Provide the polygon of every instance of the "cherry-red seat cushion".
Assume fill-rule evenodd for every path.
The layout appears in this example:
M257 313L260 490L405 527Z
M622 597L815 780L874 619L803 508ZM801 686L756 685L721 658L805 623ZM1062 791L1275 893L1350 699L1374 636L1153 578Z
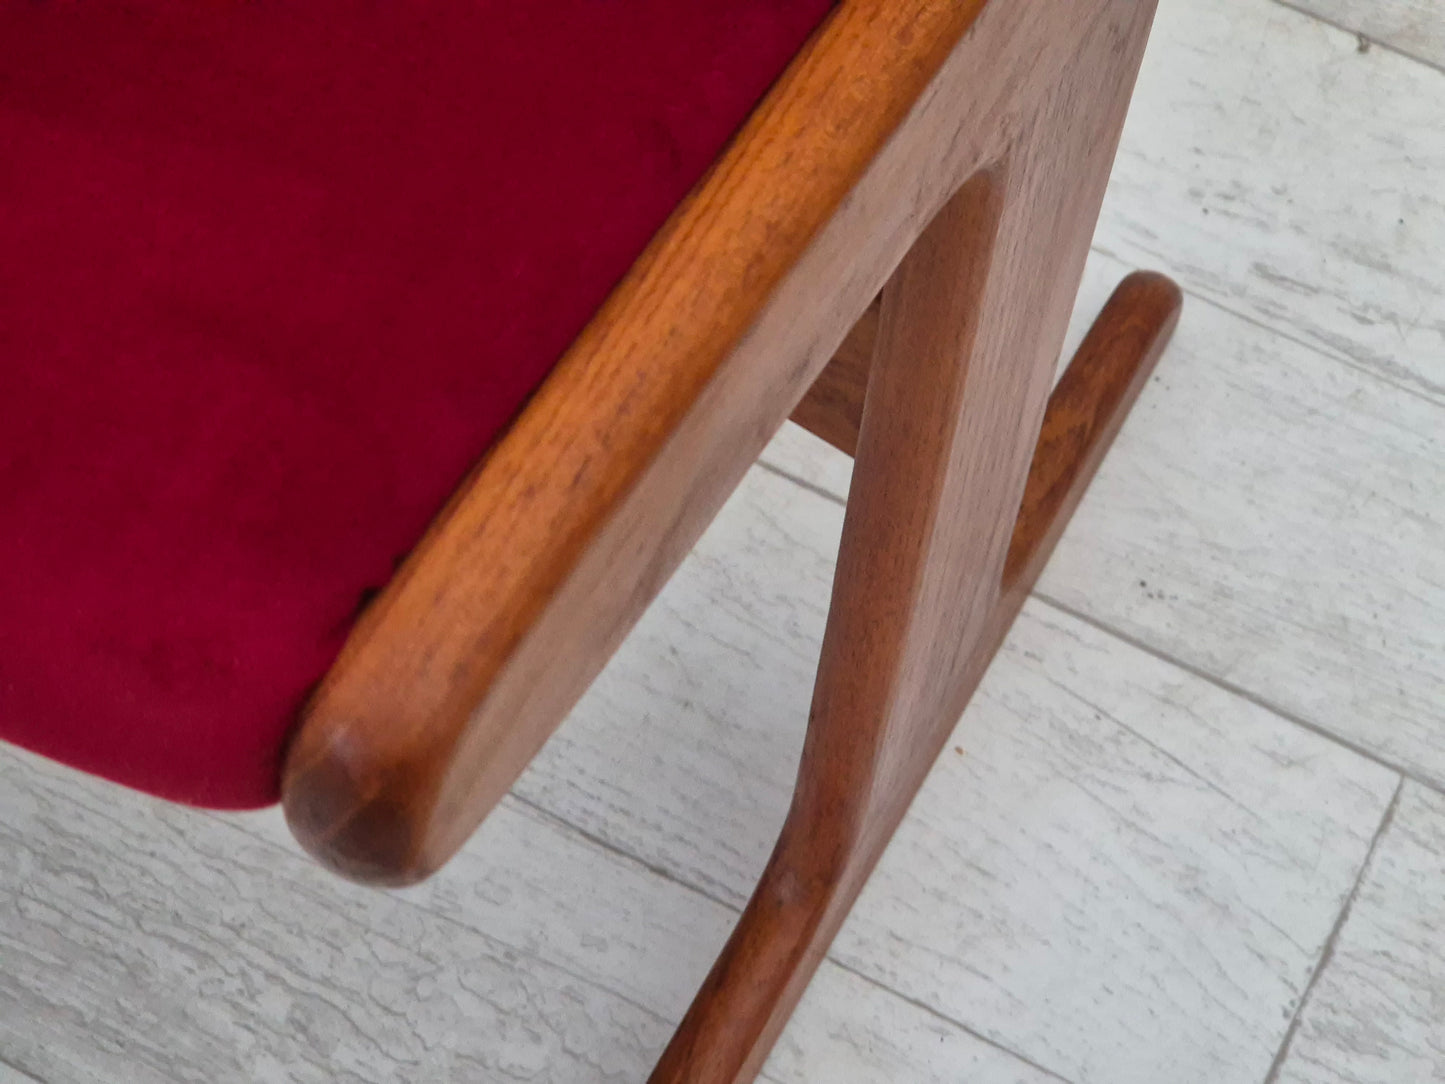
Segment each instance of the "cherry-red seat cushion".
M532 391L824 15L829 0L275 0L18 1L0 4L0 738L169 799L233 809L275 801L282 750L299 705L335 656L367 590L383 584L465 473Z

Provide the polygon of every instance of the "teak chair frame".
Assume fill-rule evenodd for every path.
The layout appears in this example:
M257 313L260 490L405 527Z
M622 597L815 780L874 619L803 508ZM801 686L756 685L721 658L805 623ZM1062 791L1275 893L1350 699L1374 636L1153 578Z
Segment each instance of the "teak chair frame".
M1175 325L1179 291L1160 275L1134 274L1116 292L1051 397L1054 370L1156 0L843 0L496 445L471 474L358 626L306 709L285 761L284 804L297 838L326 864L355 879L395 885L427 876L464 842L572 707L789 414L856 458L798 787L775 851L747 910L652 1076L655 1082L738 1082L752 1079L975 688Z

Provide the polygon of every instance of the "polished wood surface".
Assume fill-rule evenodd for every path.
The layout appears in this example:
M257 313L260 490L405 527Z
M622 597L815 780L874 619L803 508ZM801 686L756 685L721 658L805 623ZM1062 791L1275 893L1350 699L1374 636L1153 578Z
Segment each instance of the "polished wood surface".
M654 1081L745 1082L755 1074L967 700L1071 507L1129 395L1099 396L1087 379L1058 424L1020 527L1030 542L1010 546L1058 352L1154 7L1134 0L973 5L853 2L842 5L693 197L682 207L504 438L483 461L361 622L311 703L286 762L285 807L294 832L322 861L355 878L396 885L425 877L460 846L560 722L778 426L798 406L840 446L855 440L847 411L864 383L854 479L797 793L773 858L736 932L654 1073ZM1147 304L1097 333L1113 353L1098 367L1136 373L1164 327ZM882 291L869 360L869 305ZM844 359L820 386L817 379L832 356Z
M656 1069L652 1084L730 1084L752 1080L965 705L1098 461L1097 439L1107 442L1173 323L1179 293L1157 279L1131 280L1089 345L1105 355L1085 357L1087 372L1068 380L1030 489L1025 488L1052 376L1152 15L1152 4L1099 4L1082 25L1044 20L1008 28L1014 36L993 43L987 12L971 42L987 47L1046 49L1067 25L1070 60L1007 135L999 156L983 158L913 247L885 289L863 410L834 591L795 796L772 858L739 924ZM1026 496L1039 503L1017 515Z
M871 363L878 333L881 302L870 305L793 413L791 420L850 456L855 455ZM1150 326L1152 307L1148 302L1165 279L1151 272L1135 272L1121 285L1133 302L1119 298L1091 329L1094 336L1107 333L1120 339L1119 347L1126 355L1136 351L1127 339ZM1072 460L1069 454L1043 456L1043 448L1037 449L1021 515L1042 515L1051 520L1056 516L1052 509L1045 511L1046 501L1033 490L1045 484L1046 475L1036 473L1045 461L1059 466ZM1054 439L1067 439L1073 428L1061 428L1062 417L1055 414L1056 402L1051 398L1043 433L1055 433ZM1098 356L1112 351L1092 341L1080 354ZM1012 578L1016 555L1011 551L1004 578L1006 582ZM1015 541L1033 534L1018 523L1015 528ZM1079 368L1072 366L1066 372L1076 374Z
M871 361L877 338L881 304L876 302L867 308L830 361L794 410L790 419L850 456L855 454Z
M1445 99L1441 73L1280 7L1232 0L1164 0L1158 16L1075 315L1073 343L1132 266L1166 266L1190 295L1181 329L835 945L761 1075L765 1081L1156 1080L1264 1080L1296 1012L1302 1021L1278 1073L1282 1083L1329 1064L1349 1080L1391 1070L1408 1081L1414 1040L1436 1026L1420 949L1441 925L1445 867L1400 849L1445 833L1445 814L1420 811L1445 775L1439 731L1445 602L1445 424L1423 381L1440 374L1429 327L1445 310L1445 207L1433 201L1431 154L1390 155L1391 146L1435 147ZM363 1080L490 1080L519 1064L555 1080L644 1079L752 890L788 805L852 464L789 425L750 475L556 740L436 883L398 897L319 880L276 817L216 818L148 801L18 752L0 749L0 869L6 1011L0 1013L0 1057L41 1080L261 1079L279 1063L324 1080L341 1063ZM1373 1053L1350 1046L1351 1024L1379 1008ZM346 1009L315 1029L285 1025L323 1002ZM1401 201L1385 219L1366 195L1383 181ZM1357 897L1336 952L1320 959L1343 905ZM1258 56L1268 55L1270 94L1260 95ZM1397 769L1415 778L1391 807ZM1336 246L1372 259L1319 259Z
M336 663L307 705L286 759L282 799L296 838L325 864L357 880L405 884L430 874L462 844L566 714L813 380L951 187L958 168L935 144L940 122L957 108L920 100L984 5L982 0L845 0L768 96L709 175L669 222L502 439L466 481L395 577L363 615ZM1012 108L1017 72L1000 65L974 108L999 115Z
M859 709L870 685L898 679L909 660L896 658L888 670L875 665L881 649L905 643L912 618L865 599L857 603L858 625L851 631L870 656L857 672L847 670L849 643L837 647L837 620L830 627L794 804L772 859L742 919L651 1078L653 1083L751 1081L951 729L991 661L1177 324L1182 298L1177 286L1164 276L1139 271L1118 286L1050 397L995 597L967 656L963 657L932 712L887 718ZM863 564L887 567L898 555L860 552ZM835 585L835 612L850 596L841 579ZM892 617L896 628L879 633L866 622ZM917 574L917 564L893 566L900 575Z
M1085 489L1176 327L1182 303L1182 291L1169 277L1153 272L1135 272L1124 279L1113 293L1050 396L1003 569L1001 583L1004 596L1016 596L1014 610L1042 570Z
M1018 394L1007 365L969 377L987 347L975 338L989 327L966 317L991 300L983 289L999 217L997 176L979 175L951 201L884 292L883 320L867 399L829 621L794 803L759 887L652 1076L653 1084L751 1081L978 683L1178 323L1181 294L1169 279L1147 272L1129 276L1114 293L1050 397L1017 513L1004 549L991 536L998 520L966 514L986 502L1008 502L995 470L969 471L994 443L989 426L1010 426L1009 415L997 411L997 396ZM959 458L957 444L982 435L989 441ZM971 566L958 553L988 554ZM1035 368L1049 378L1048 353ZM1030 334L1014 323L1009 335Z

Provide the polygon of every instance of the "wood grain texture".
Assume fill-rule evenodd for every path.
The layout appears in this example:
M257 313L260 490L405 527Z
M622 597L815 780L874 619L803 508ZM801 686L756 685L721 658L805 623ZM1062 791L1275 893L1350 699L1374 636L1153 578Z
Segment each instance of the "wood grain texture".
M1182 299L1178 287L1165 277L1140 271L1125 279L1106 304L1050 397L1002 575L1005 590L1024 575L1028 563L1040 551L1051 552L1068 520L1073 508L1064 509L1065 499L1080 492L1074 483L1083 472L1091 476L1098 465L1084 452L1095 445L1102 454L1114 435L1096 441L1098 426L1123 423L1122 401L1134 401L1176 326ZM871 306L790 419L851 457L856 449L870 368L878 333L878 307Z
M518 793L581 831L534 830L559 823L506 801L444 872L399 898L352 888L278 847L289 839L274 814L226 821L279 845L260 853L188 810L156 806L30 758L0 781L0 835L19 835L35 859L0 855L0 934L31 944L39 917L109 908L118 925L102 937L43 941L46 990L62 992L74 1015L54 1020L52 1002L26 994L0 1008L0 1058L46 1038L47 1084L155 1079L144 1074L145 1042L95 1049L96 1040L117 1042L129 1018L116 989L160 1031L182 1068L164 1079L268 1080L255 1066L276 1044L291 1068L275 1080L307 1079L329 1048L355 1059L356 1080L394 1080L416 1062L391 1029L412 1028L438 1064L467 1049L470 1006L447 1007L457 983L468 981L451 968L508 967L566 991L575 975L659 1014L654 1046L629 1047L620 1024L585 1051L644 1076L755 883L787 806L821 637L843 509L764 470L755 471L522 782ZM952 992L934 1008L1069 1078L1109 1084L1160 1079L1260 1080L1255 1054L1286 1021L1395 781L1339 748L1046 606L1030 603L836 947L875 980L926 995L930 987ZM919 1008L895 1027L892 1009L875 1012L825 964L765 1072L786 1084L977 1080L1035 1084L1026 1067L971 1077L967 1034ZM274 1007L258 1021L258 1000L318 994L347 1009L378 1041L327 1045L336 1032L298 1030ZM417 946L417 988L396 989L373 975L372 952L398 952L396 931ZM311 949L278 912L303 925L319 907L345 922L346 947ZM181 937L231 961L232 982L205 985L217 970L165 947ZM103 892L144 880L148 862L179 870L168 877L163 894ZM588 1081L566 1054L538 1057L533 1076ZM265 939L290 956L269 982L247 939ZM505 964L483 965L465 950L475 934ZM377 902L398 898L434 914L432 919ZM638 860L614 862L598 847L618 847ZM810 1068L838 1066L837 1075L810 1078ZM533 1012L519 993L509 1012Z
M1147 55L1095 243L1129 267L1152 266L1174 277L1186 290L1437 402L1445 401L1445 202L1438 180L1445 172L1445 73L1383 49L1360 53L1356 37L1277 4L1258 0L1161 0L1152 53Z
M1308 346L1262 332L1258 325L1199 301L1192 301L1147 396L1098 476L1039 584L1043 594L1420 777L1445 785L1439 706L1445 697L1445 412L1382 377L1330 360ZM780 434L764 461L840 496L847 494L849 460L794 431ZM1088 265L1081 299L1097 299L1126 267L1095 252Z
M637 1079L645 1073L736 914L734 910L587 841L551 818L513 802L504 803L445 873L405 896L383 896L347 885L300 859L278 814L217 816L149 801L22 753L0 752L0 1058L24 1064L45 1084L198 1081L238 1084L303 1081L565 1081L571 1084ZM809 1079L812 1066L839 1066L839 1082L888 1081L900 1067L919 1070L911 1079L944 1081L964 1066L986 1084L1045 1084L1049 1079L1008 1054L830 964L798 1017L797 1034L771 1069L780 1084ZM30 1075L3 1076L7 1084L32 1084ZM857 1074L846 1071L863 1051Z
M1181 317L1182 296L1176 284L1158 273L1134 272L1121 282L1100 312L1063 375L1052 390L1035 447L1001 575L1002 595L1025 594L1031 590L1137 397L1152 374Z
M775 851L733 934L650 1079L663 1083L751 1081L975 687L1028 588L1056 534L1049 514L1067 515L1091 472L1072 463L1041 465L1040 515L1025 517L1026 540L1011 579L1000 585L1051 379L1153 11L1152 3L1015 9L1016 26L987 10L950 64L997 64L998 57L1060 48L1068 58L1001 129L980 134L1006 140L1003 157L982 160L930 222L886 285L857 444L857 460L797 789ZM1104 413L1100 426L1082 426L1079 444L1046 438L1043 453L1089 459L1095 436L1111 435L1119 421L1103 404L1088 404L1088 380L1121 371L1120 389L1138 386L1145 355L1153 361L1177 312L1178 291L1162 279L1148 282L1166 296L1137 352L1104 357L1076 383L1080 411ZM1122 391L1104 400L1121 411L1132 397Z
M1445 69L1445 19L1436 0L1279 0L1287 6L1330 22L1340 28L1363 36L1359 49L1368 50L1371 43L1378 43L1436 67Z
M1158 170L1148 203L1107 201L1100 246L1120 214L1145 229L1176 275L1256 322L1228 319L1194 297L1176 340L1054 560L1086 578L1070 589L1106 619L1116 606L1138 639L1247 680L1253 692L1371 736L1409 731L1394 747L1403 758L1436 756L1433 594L1438 590L1440 417L1389 384L1336 370L1383 352L1375 323L1309 321L1309 300L1256 275L1243 255L1267 254L1303 282L1403 305L1416 294L1430 304L1438 171L1431 164L1434 78L1378 49L1360 58L1350 38L1259 4L1163 3L1116 172ZM1394 783L1337 746L1041 603L1029 604L835 948L870 975L1079 1081L1260 1080ZM161 896L115 894L105 937L44 939L47 984L67 1005L29 998L0 1007L0 1059L45 1038L46 1084L147 1080L151 1034L128 1039L121 988L183 1067L162 1079L335 1080L316 1067L327 1049L356 1058L341 1079L400 1079L418 1062L390 1028L391 982L335 962L343 950L299 949L273 971L249 961L247 937L297 944L267 913L341 908L346 886L274 851L236 871L231 837L214 838L187 810L144 832L106 831L88 808L123 821L151 814L89 781L50 798L43 821L23 820L36 768L0 783L0 834L23 822L27 848L56 862L0 860L0 929L22 938L56 915L104 907L101 889L141 879L154 852L176 868ZM619 848L733 906L747 900L789 802L841 524L840 508L763 471L755 472L518 788L603 845ZM530 967L524 947L557 946L578 970L591 958L610 988L673 999L657 1048L725 935L731 912L692 922L676 909L695 896L585 862L566 891L571 853L540 837L496 835L526 808L505 803L454 865L420 889L448 923L346 909L346 952L394 951L393 928L433 930L404 1025L425 1035L437 1062L466 1047L465 1019L445 1008L454 940L495 931L511 968ZM792 1084L817 1064L838 1068L828 1082L976 1079L945 1056L965 1039L929 1034L941 1017L853 1013L863 993L850 983L816 1019L809 1008L836 985L825 963L764 1074ZM1428 1037L1434 940L1393 962L1372 951L1372 976L1404 963L1372 1022ZM382 1037L370 1043L256 1014L278 992L297 999L318 991ZM1082 290L1076 340L1127 266L1096 255ZM1429 910L1445 886L1423 861L1378 895L1387 912L1397 889ZM176 937L214 941L234 981L203 986L218 971L165 955ZM791 471L810 460L820 443L787 426L769 460ZM311 1047L265 1075L261 1053L281 1037ZM1409 225L1395 258L1389 219L1369 211L1394 199ZM1247 196L1226 227L1200 231L1197 220L1222 214L1235 182ZM1232 31L1190 36L1196 11L1227 13ZM635 899L663 901L619 927L606 913ZM846 491L850 460L835 453L816 463ZM1162 493L1180 496L1173 523L1147 515ZM537 1079L578 1065L566 1052L533 1067ZM1387 257L1377 269L1339 254L1360 245ZM1296 349L1322 326L1344 346ZM1296 1084L1336 1049L1326 1044L1317 1060L1287 1067ZM1358 1035L1342 1007L1333 1044ZM602 1038L622 1050L625 1024L608 1023ZM682 960L659 965L645 947L654 942ZM1379 88L1350 81L1361 58ZM15 957L0 942L0 978ZM1153 153L1162 127L1171 153Z
M1273 1084L1392 1084L1445 1079L1445 959L1440 942L1445 922L1445 795L1406 783L1391 821L1379 840L1369 868L1318 981L1302 1011L1299 1025Z
M832 358L794 410L791 419L851 457L856 451L857 437L878 328L881 305L876 300L864 312Z
M1030 603L1017 624L833 949L846 964L1071 1081L1130 1084L1175 1079L1260 1084L1397 781L1389 772L1046 605ZM841 507L764 471L753 474L574 714L519 783L518 792L594 836L731 904L748 899L787 807L843 515Z
M447 870L399 897L351 887L297 857L278 816L226 818L223 834L196 812L150 803L20 754L0 787L0 958L10 965L15 941L46 952L45 997L27 989L0 1009L0 1058L44 1044L45 1084L158 1079L144 1061L161 1045L177 1065L159 1080L323 1080L326 1057L349 1058L342 1080L394 1080L424 1064L459 1064L492 1038L471 1038L471 982L508 983L508 1013L538 1019L527 997L589 989L657 1015L648 1050L632 1044L626 1007L581 1036L586 1055L644 1076L755 883L789 799L841 527L842 508L761 469L750 477L522 783L519 792L582 830L505 801ZM1070 1081L1261 1080L1256 1054L1282 1029L1395 783L1384 771L1048 607L1030 603L836 947L876 982L902 986L945 1015L1049 1066ZM764 1073L783 1084L980 1080L984 1084L1036 1084L1039 1074L1021 1063L988 1070L996 1053L927 1010L875 1003L825 963ZM607 1080L565 1052L537 1053L529 1066L535 1080ZM344 1009L371 1041L338 1024L300 1029L288 1006L309 997ZM114 918L103 937L38 937L42 925L98 910ZM345 935L316 946L301 927L340 922ZM164 888L127 891L153 875L166 870ZM137 1040L124 1031L135 1016L151 1023ZM286 960L272 968L252 938Z
M382 882L411 882L437 868L464 841L565 715L811 382L931 214L959 180L959 160L978 153L970 141L940 150L936 136L965 108L981 117L1018 106L1011 64L994 64L966 102L934 93L927 107L912 109L979 11L983 0L846 0L800 55L695 193L685 202L362 619L310 704L287 759L283 788L289 817L303 843L341 873ZM975 118L980 133L997 127Z
M1397 779L1320 740L1298 747L1301 730L1145 655L1118 666L1110 638L1044 605L1030 605L979 696L980 708L952 736L946 753L835 946L836 958L903 992L1079 1084L1149 1084L1165 1079L1260 1084L1360 868ZM1021 827L1039 845L1032 862L1014 852ZM1218 760L1217 751L1248 733L1247 745ZM1001 760L1013 769L1007 781L987 781Z
M1369 374L1324 360L1312 350L1283 340L1262 340L1250 324L1199 304L1182 321L1172 352L1119 453L1107 462L1039 586L1042 593L1172 655L1424 778L1445 782L1445 748L1440 739L1440 705L1445 702L1445 415L1440 408Z

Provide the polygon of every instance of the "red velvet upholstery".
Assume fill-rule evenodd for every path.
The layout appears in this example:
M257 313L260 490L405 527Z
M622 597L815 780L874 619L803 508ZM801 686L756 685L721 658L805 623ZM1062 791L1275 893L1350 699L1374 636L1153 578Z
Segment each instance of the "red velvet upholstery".
M465 473L544 375L819 21L828 0L432 0L0 2L0 737L163 797L226 808L273 802L284 740L298 706L338 651L366 589L382 584Z

